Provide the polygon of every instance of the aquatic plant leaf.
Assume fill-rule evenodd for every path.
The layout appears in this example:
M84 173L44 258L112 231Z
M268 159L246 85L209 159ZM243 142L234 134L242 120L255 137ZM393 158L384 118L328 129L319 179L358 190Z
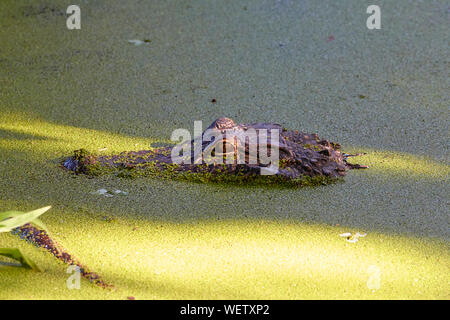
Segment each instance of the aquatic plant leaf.
M35 271L41 272L40 268L31 260L23 254L20 250L21 249L13 248L0 248L0 256L4 256L15 260L20 262L23 267L26 268L31 269Z
M2 221L9 218L14 217L23 213L24 212L16 211L9 211L5 212L1 212L0 215L0 221Z
M16 228L28 223L34 223L39 226L45 230L44 224L38 219L36 224L36 219L51 208L51 206L41 208L25 213L18 211L11 211L0 213L0 232L8 232L15 228Z
M31 223L37 226L38 227L39 227L43 230L47 231L47 228L45 224L38 218L34 219L34 220L29 223Z
M9 211L1 213L0 214L0 222L4 222L2 221L4 220L19 216L23 214L23 212L17 211ZM37 218L32 221L30 221L30 222L44 230L48 230L47 229L44 223L38 218Z

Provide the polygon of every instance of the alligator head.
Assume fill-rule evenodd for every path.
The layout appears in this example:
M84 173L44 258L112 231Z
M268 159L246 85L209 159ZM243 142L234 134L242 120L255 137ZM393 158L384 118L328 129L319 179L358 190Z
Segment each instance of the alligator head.
M319 138L317 134L309 134L293 130L288 130L276 123L264 123L236 124L231 118L217 118L200 136L173 147L168 147L151 150L147 150L124 152L118 155L98 156L77 150L74 155L64 161L63 166L67 169L78 173L93 174L108 171L116 171L119 176L148 175L175 177L201 176L203 180L230 180L247 182L252 180L278 182L288 182L302 186L307 181L314 179L321 182L329 182L345 175L349 169L366 168L366 166L348 163L347 159L350 155L343 153L339 144Z

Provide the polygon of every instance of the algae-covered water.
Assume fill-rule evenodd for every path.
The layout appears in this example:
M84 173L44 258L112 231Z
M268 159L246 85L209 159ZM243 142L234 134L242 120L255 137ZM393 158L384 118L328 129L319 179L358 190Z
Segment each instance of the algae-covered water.
M45 272L37 273L7 265L9 260L0 257L0 299L127 299L218 299L449 298L450 273L448 196L449 156L448 4L444 1L376 1L381 9L381 30L367 29L367 1L110 1L81 1L81 30L67 30L65 12L71 1L4 1L0 5L0 210L29 210L50 205L54 207L42 217L53 237L74 255L118 289L114 292L98 288L83 279L80 290L68 290L66 267L47 254L8 234L0 234L0 247L21 247ZM277 122L288 128L318 133L322 137L341 143L347 152L368 152L356 162L370 166L369 170L349 172L343 183L315 188L294 189L232 186L151 179L126 180L110 176L93 178L71 175L57 167L60 160L80 148L106 154L148 148L153 144L169 142L172 131L178 128L193 130L193 121L202 120L205 127L222 115L240 122ZM338 234L345 232L368 232L358 243L349 243ZM91 193L102 188L129 192L108 197ZM147 41L138 46L128 41L135 39Z

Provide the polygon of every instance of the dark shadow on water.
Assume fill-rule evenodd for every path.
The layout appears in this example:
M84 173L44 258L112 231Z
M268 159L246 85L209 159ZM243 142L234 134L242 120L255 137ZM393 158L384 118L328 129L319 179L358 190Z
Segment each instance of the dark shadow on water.
M154 142L150 144L150 147L155 148L172 147L176 144L174 143L158 142Z
M62 159L50 156L42 161L34 160L28 153L0 148L2 158L6 159L11 158L26 170L14 176L5 171L4 182L8 187L0 198L5 203L25 203L31 208L53 205L55 209L60 208L70 216L82 207L94 219L98 216L112 216L124 221L142 220L180 223L225 220L239 220L252 221L265 220L332 225L397 234L407 234L445 239L450 239L444 204L446 186L443 180L434 178L419 180L412 179L407 176L395 176L388 172L377 172L373 170L351 170L342 182L323 186L298 188L274 185L270 186L226 184L168 180L148 177L133 179L120 178L113 175L90 177L83 175L76 175L59 167ZM104 187L121 189L128 192L127 196L108 198L89 194ZM46 139L38 136L17 134L3 129L0 134L28 139ZM47 176L55 187L33 182L38 176ZM26 168L35 168L32 175Z
M10 130L2 129L0 127L0 139L21 140L55 140L44 136L40 136L35 134L28 134L14 131Z
M41 163L37 163L30 159L23 159L22 166L37 167L40 174L52 176L54 188L48 189L45 184L41 186L26 182L33 191L34 196L25 202L32 208L50 204L63 211L76 212L80 207L94 218L98 216L111 216L123 221L142 220L181 223L212 221L240 220L251 221L265 220L332 225L385 233L402 234L449 239L448 219L441 201L445 198L445 181L436 180L414 181L404 177L397 177L386 174L378 175L369 171L351 171L342 182L324 186L295 188L279 186L257 186L179 181L146 177L134 179L119 178L112 175L93 177L82 175L76 175L59 167L59 159L49 160L43 169ZM13 203L23 203L26 192L14 192L22 188L23 183L10 181L10 190L2 195L2 200ZM89 194L101 188L116 188L129 192L126 196L108 198Z

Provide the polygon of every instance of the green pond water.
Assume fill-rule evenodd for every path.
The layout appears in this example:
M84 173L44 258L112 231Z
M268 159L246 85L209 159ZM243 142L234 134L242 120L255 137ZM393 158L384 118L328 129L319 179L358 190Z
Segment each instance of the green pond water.
M42 217L55 240L118 289L110 292L83 281L81 290L67 290L65 266L10 234L0 234L0 247L20 247L45 271L39 274L9 265L11 261L0 257L0 299L125 299L129 296L145 299L160 299L449 298L449 155L448 4L444 1L378 1L382 14L382 30L369 30L366 26L366 1L189 1L78 1L81 9L81 30L67 30L65 12L71 1L2 1L0 10L0 211L15 209L24 211L52 205L52 209ZM183 127L192 131L194 120L202 120L205 127L222 115L240 122L275 122L292 129L318 133L322 137L342 144L345 151L369 153L353 161L370 166L369 170L350 171L344 182L322 187L297 189L235 186L143 179L130 180L109 176L93 178L72 175L58 168L59 161L79 148L106 153L150 148L153 143L169 143L172 130ZM375 289L368 288L372 265L381 271L381 285ZM338 235L346 231L368 233L356 243L349 243ZM129 192L112 197L90 194L102 188ZM151 40L138 46L127 41L132 39Z

